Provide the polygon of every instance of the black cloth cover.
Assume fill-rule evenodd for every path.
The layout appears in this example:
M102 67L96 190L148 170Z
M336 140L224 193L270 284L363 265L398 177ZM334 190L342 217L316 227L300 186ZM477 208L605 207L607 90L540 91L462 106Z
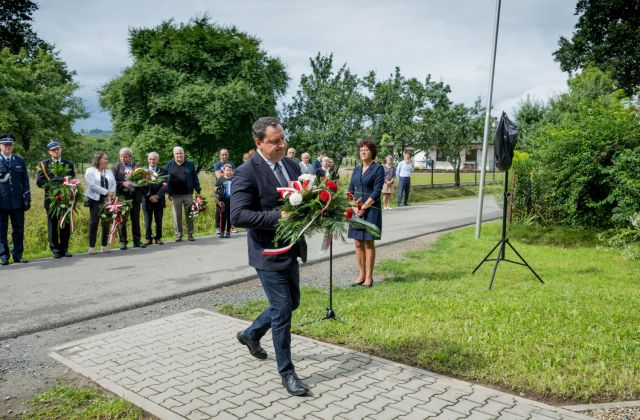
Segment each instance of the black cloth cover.
M503 112L496 131L494 142L495 160L497 168L502 171L509 170L512 164L512 160L514 155L514 151L517 141L518 126L508 118L506 113Z

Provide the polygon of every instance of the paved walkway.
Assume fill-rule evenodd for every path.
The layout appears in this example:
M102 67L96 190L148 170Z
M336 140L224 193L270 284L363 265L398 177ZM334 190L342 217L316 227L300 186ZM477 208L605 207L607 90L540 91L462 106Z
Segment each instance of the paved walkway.
M290 397L281 385L276 369L270 335L261 341L270 356L265 362L255 359L235 339L236 331L246 328L247 322L201 309L186 312L65 344L53 349L51 356L110 391L127 399L150 413L163 419L239 419L423 419L428 418L451 419L587 419L583 415L433 373L303 337L293 335L292 352L298 375L311 387L311 395L304 397Z

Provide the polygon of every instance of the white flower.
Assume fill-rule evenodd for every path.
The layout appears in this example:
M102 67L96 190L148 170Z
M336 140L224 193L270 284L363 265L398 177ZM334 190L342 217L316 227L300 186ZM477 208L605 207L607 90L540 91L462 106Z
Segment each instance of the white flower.
M301 194L297 192L293 193L289 196L289 202L292 206L296 206L301 204L303 200L303 198Z
M299 176L298 180L301 181L307 180L312 181L315 177L314 175L308 174L303 174Z
M61 209L62 208L66 208L66 205L64 204L60 204Z

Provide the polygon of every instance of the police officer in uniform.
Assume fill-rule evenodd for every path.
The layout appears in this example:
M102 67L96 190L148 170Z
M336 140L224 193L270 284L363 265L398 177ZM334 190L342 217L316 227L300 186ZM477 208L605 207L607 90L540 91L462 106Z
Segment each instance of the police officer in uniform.
M70 223L66 223L64 227L59 227L59 218L48 213L51 202L49 198L49 182L60 183L64 181L64 176L56 176L53 172L52 167L57 162L65 166L67 170L65 175L71 178L75 178L74 166L72 162L61 158L62 154L61 143L57 140L53 139L46 145L50 158L39 163L37 168L36 179L37 186L45 189L44 207L47 211L48 227L48 235L49 245L54 258L69 257L73 255L68 252L69 240L71 232Z
M24 212L30 208L30 189L27 168L24 159L13 154L14 138L9 134L2 134L0 138L0 265L9 265L8 224L11 219L13 247L12 254L14 262L27 263L28 261L22 257L23 253L24 225Z

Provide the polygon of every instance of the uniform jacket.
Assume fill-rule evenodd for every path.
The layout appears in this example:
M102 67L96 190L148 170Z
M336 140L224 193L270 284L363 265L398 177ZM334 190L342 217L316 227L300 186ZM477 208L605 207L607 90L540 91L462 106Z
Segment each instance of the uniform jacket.
M265 249L274 248L275 227L281 216L279 209L280 203L279 199L280 195L276 189L280 186L276 177L269 165L260 154L256 153L235 171L233 176L231 202L231 221L233 226L248 228L247 240L248 244L249 264L257 269L273 271L283 270L293 264L298 256L306 262L307 248L304 238L285 254L273 256L265 256L260 253ZM291 180L297 180L301 173L299 165L289 157L285 157L279 162L283 164ZM283 247L288 244L278 244Z
M50 201L48 197L49 193L47 184L50 182L55 182L62 183L63 181L62 177L56 178L52 171L53 159L47 159L38 164L36 175L36 183L38 187L45 189L44 208L48 209L50 205ZM66 175L72 178L76 177L73 163L69 160L61 159L61 163L68 167Z
M27 168L24 159L16 155L12 155L8 163L0 153L0 209L9 210L24 209L26 204L31 202L29 181Z

